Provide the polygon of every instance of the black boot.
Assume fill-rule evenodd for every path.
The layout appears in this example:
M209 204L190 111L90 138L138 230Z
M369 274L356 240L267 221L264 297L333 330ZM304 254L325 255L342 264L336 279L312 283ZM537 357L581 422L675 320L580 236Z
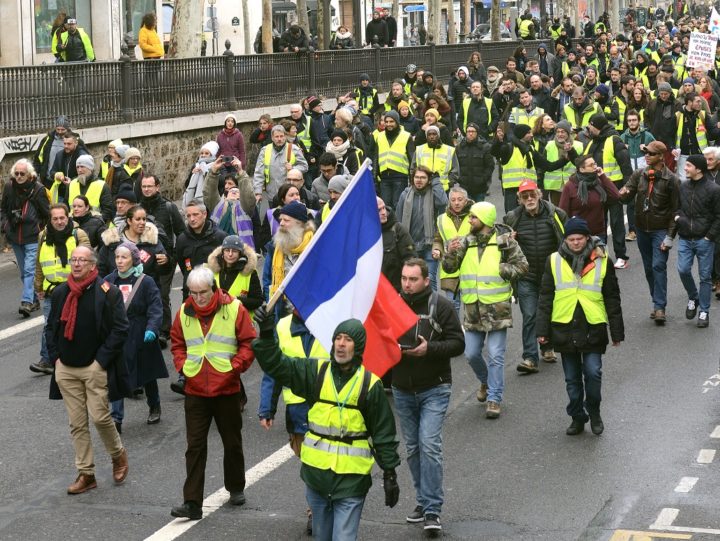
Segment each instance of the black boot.
M604 430L604 425L601 417L599 412L594 414L590 414L590 424L592 433L596 435L601 435Z
M202 508L196 503L189 500L180 506L173 507L171 510L171 515L174 517L183 518L187 518L191 520L198 520L202 518L203 514Z
M572 436L581 434L584 430L585 422L578 419L573 419L570 425L566 430L566 434Z
M155 424L159 423L161 416L161 407L159 403L157 405L150 407L149 415L147 419L147 424Z
M176 382L171 383L170 387L173 392L183 395L185 395L185 378L181 375Z

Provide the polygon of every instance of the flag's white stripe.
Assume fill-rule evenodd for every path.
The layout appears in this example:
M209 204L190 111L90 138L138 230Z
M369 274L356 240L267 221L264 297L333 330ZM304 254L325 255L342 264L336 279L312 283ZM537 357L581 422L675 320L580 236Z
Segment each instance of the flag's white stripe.
M374 302L381 270L383 250L382 237L358 259L355 276L331 298L317 307L306 320L306 326L329 352L332 345L332 334L339 323L350 318L355 318L364 322Z

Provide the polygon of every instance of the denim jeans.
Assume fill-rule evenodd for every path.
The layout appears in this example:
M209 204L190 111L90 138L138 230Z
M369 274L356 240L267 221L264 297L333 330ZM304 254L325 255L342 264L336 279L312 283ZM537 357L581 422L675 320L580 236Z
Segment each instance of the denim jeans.
M588 419L588 414L599 414L601 399L602 359L601 353L561 353L569 402L566 410L568 415L585 423Z
M637 232L635 221L635 204L634 199L625 205L628 225L628 231L633 231Z
M48 356L46 338L45 334L45 330L47 326L51 307L51 300L50 296L46 296L42 302L42 308L45 324L44 324L41 338L41 342L40 359L43 361L50 362Z
M613 203L608 208L609 219L606 214L606 223L609 223L611 230L613 247L615 258L627 259L626 244L625 237L626 233L624 217L624 209L622 204L618 203ZM615 184L619 190L622 186L622 181Z
M33 303L36 299L34 291L34 284L35 262L38 249L37 241L36 243L21 245L13 243L11 245L13 249L20 275L21 280L23 284L21 302Z
M517 199L518 193L518 187L513 188L503 188L504 200L504 208L506 214L518 207L519 203Z
M424 248L417 251L417 257L424 259L427 264L430 282L431 287L433 291L438 291L438 281L437 277L438 271L438 260L432 259L432 248L433 247L429 246Z
M319 541L351 541L357 538L361 515L365 497L350 497L337 500L332 500L306 486L306 498L312 513L313 538Z
M150 407L156 406L160 404L159 388L158 387L157 380L153 380L144 385L147 404ZM122 423L124 418L124 399L115 400L110 402L111 415L114 421L117 422Z
M662 251L660 247L667 233L667 230L647 231L636 229L637 243L643 263L646 279L648 283L653 304L655 310L665 310L667 301L667 263L669 255L669 251Z
M454 307L457 314L459 315L461 304L460 292L459 289L457 291L443 290L447 299L453 302Z
M539 356L537 338L535 331L536 314L539 295L539 285L534 282L520 279L517 283L517 292L518 300L523 320L522 327L523 359L529 359L537 364L539 361Z
M396 412L399 419L401 431L406 445L408 467L411 473L416 494L416 501L423 509L424 513L440 514L444 500L443 481L442 429L451 394L451 384L442 384L421 392L415 393L403 391L393 387L393 394Z
M382 178L380 182L380 188L381 196L386 205L390 206L393 209L397 209L399 199L402 192L408 185L408 176L398 177L393 176L393 177Z
M507 329L488 332L466 330L465 339L466 344L465 355L471 367L480 381L488 385L488 401L501 403L504 389L504 358L506 349ZM488 362L483 358L482 350L487 338Z
M704 238L692 240L680 238L678 245L677 269L682 283L690 299L699 300L699 310L703 312L709 312L712 289L712 273L714 253L714 243ZM696 256L698 261L698 271L700 283L699 294L692 273L693 260Z

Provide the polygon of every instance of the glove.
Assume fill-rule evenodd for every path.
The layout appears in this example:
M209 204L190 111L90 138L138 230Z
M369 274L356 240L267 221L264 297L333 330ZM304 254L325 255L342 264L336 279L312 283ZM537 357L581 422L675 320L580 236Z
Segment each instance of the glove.
M397 504L399 499L399 487L395 470L385 470L383 475L385 498L385 505L391 508Z
M274 336L275 319L273 313L267 311L267 306L263 305L255 311L254 320L258 326L260 338L273 338Z
M146 330L144 336L144 342L147 343L152 342L156 340L157 336L154 332L150 330Z

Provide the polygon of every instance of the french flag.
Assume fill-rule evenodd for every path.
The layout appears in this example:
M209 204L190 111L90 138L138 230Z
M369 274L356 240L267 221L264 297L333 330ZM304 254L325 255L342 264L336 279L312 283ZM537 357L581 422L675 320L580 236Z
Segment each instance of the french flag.
M381 272L383 253L382 231L378 213L373 178L367 160L354 178L287 276L279 289L288 297L305 321L306 326L327 351L331 349L333 332L340 322L352 318L362 321L366 329L367 339L363 365L380 377L400 361L401 353L397 339L418 321L418 317L406 304Z

